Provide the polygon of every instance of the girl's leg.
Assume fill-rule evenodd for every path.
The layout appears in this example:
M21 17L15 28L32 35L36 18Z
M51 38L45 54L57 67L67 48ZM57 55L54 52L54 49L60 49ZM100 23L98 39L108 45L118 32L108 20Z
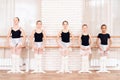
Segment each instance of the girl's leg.
M91 64L92 54L89 54L89 66L91 66Z
M34 70L30 73L37 73L38 71L38 59L37 61L38 55L38 49L35 45L34 47L34 63L35 61Z
M64 73L64 69L65 65L64 67L65 61L64 63L65 60L64 49L63 47L60 51L61 55L61 63L60 70L56 73Z
M15 47L11 47L11 61L12 67L11 65L11 70L6 73L15 73L15 56L16 58L15 53Z
M39 48L38 47L38 52L39 54L43 54L43 49Z
M104 67L104 57L102 55L100 58L100 71L99 69L98 74L99 72L103 72L104 70L103 71Z
M82 58L82 65L81 69L78 73L86 72L91 73L91 71L89 71L89 51L88 53L87 51L83 53Z
M16 48L16 72L18 72L22 73L24 72L20 70L20 69L21 57L20 59L22 48L19 44Z
M85 57L85 62L84 60L85 64L84 62L85 66L85 72L91 73L93 72L89 71L89 55L88 53Z
M38 71L42 73L46 73L42 70L42 61L43 49L39 48L38 51Z
M85 71L85 59L84 55L82 55L81 66L81 70L78 72L81 73Z
M103 58L104 62L103 63L103 71L106 72L110 73L110 71L108 71L107 66L107 54L105 54Z
M64 55L65 53L65 72L72 73L69 69L69 59L68 61L69 57L68 54L69 56L69 48L66 48L65 51Z
M105 52L103 52L100 58L100 70L96 72L98 73L103 72L108 72L109 74L109 72L106 67L107 65L107 56L103 53Z

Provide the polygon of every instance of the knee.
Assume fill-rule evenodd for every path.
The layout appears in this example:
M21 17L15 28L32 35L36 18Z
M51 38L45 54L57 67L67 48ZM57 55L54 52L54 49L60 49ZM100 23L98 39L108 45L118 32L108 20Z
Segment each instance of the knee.
M34 48L34 52L37 52L39 50L36 48Z

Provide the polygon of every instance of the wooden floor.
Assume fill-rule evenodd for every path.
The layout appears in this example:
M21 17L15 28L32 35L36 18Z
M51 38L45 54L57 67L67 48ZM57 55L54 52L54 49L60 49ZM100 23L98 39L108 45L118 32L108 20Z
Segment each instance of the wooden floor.
M76 71L71 74L66 73L64 74L57 74L54 72L48 72L45 74L33 74L29 73L19 74L7 74L6 71L0 71L0 80L120 80L120 71L111 71L111 73L96 73L94 70L92 74L84 73L80 74L79 75Z

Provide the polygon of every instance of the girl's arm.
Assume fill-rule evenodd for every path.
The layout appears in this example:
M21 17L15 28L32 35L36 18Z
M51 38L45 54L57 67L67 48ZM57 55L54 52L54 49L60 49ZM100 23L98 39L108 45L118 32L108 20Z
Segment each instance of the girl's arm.
M59 41L61 35L61 31L60 31L57 36L56 41L58 46L61 47L60 43L60 39Z
M72 32L70 30L70 35L72 39L72 41L71 45L73 45L74 41L74 36Z
M102 50L100 46L100 40L101 39L97 38L96 43L99 49Z
M109 39L108 42L109 40L108 44L108 48L106 50L107 52L110 48L112 43L112 41L110 37Z
M30 41L32 48L34 45L34 36L35 30L33 30L30 36Z
M7 35L7 46L10 46L10 40L11 32L11 28L10 28Z
M81 35L80 33L78 40L79 47L81 48Z
M90 34L89 35L90 39L89 40L90 47L92 47L92 38Z
M46 41L46 34L44 30L43 31L43 49L45 47Z
M20 29L22 33L21 36L23 37L22 40L22 46L24 46L26 41L26 36L25 32L22 28Z

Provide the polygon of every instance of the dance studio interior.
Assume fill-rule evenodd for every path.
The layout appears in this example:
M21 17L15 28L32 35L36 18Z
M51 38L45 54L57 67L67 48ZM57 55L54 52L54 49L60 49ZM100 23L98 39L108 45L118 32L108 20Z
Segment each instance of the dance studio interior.
M0 0L0 80L120 80L120 30L120 10L119 12L120 6L120 0ZM18 43L11 47L7 44L9 44L8 38L13 41L13 32L18 32L11 29L15 28L15 19L17 19L18 23L16 23L21 33L24 29L25 38L24 43L21 48L21 53L17 54ZM81 50L82 48L80 44L82 37L80 39L80 35L84 33L82 24L86 24L88 30L86 32L90 34L89 39L91 38L91 45L90 43L91 54L88 54L87 58L83 57ZM33 31L37 31L37 23L41 23L42 27L41 28L43 35L43 42L45 39L44 49L40 47L36 48L32 46L31 39L31 35ZM100 33L102 34L102 24L104 24L103 26L106 26L106 33L108 33L111 35L107 39L112 41L112 43L108 42L106 43L110 44L109 48L109 52L107 51L103 51L103 56L99 52L98 50L101 49L97 43L97 40L101 40L98 35ZM64 23L67 23L67 29L69 34L70 42L70 46L66 47L68 44L61 41L61 39L64 36L66 41L65 33L61 31L65 28ZM35 56L35 50L37 49L41 50L42 53L38 53L38 57L37 62ZM15 54L18 55L14 59L11 57ZM59 42L65 47L60 47ZM12 49L15 49L15 53L12 52ZM36 72L36 68L41 69ZM67 56L64 61L62 58ZM33 38L35 38L35 34L33 34ZM57 37L59 40L57 43ZM104 59L100 57L102 57L106 57ZM63 62L66 65L62 65ZM11 31L9 34L9 29ZM61 32L59 36L57 35ZM103 42L104 40L106 38L103 38ZM83 53L85 50L83 48ZM19 54L19 59L18 61L18 56ZM16 65L18 67L15 69ZM40 70L44 70L44 72ZM72 39L71 34L73 37ZM14 34L17 35L17 33ZM39 64L39 66L36 65ZM45 36L44 34L45 31Z

